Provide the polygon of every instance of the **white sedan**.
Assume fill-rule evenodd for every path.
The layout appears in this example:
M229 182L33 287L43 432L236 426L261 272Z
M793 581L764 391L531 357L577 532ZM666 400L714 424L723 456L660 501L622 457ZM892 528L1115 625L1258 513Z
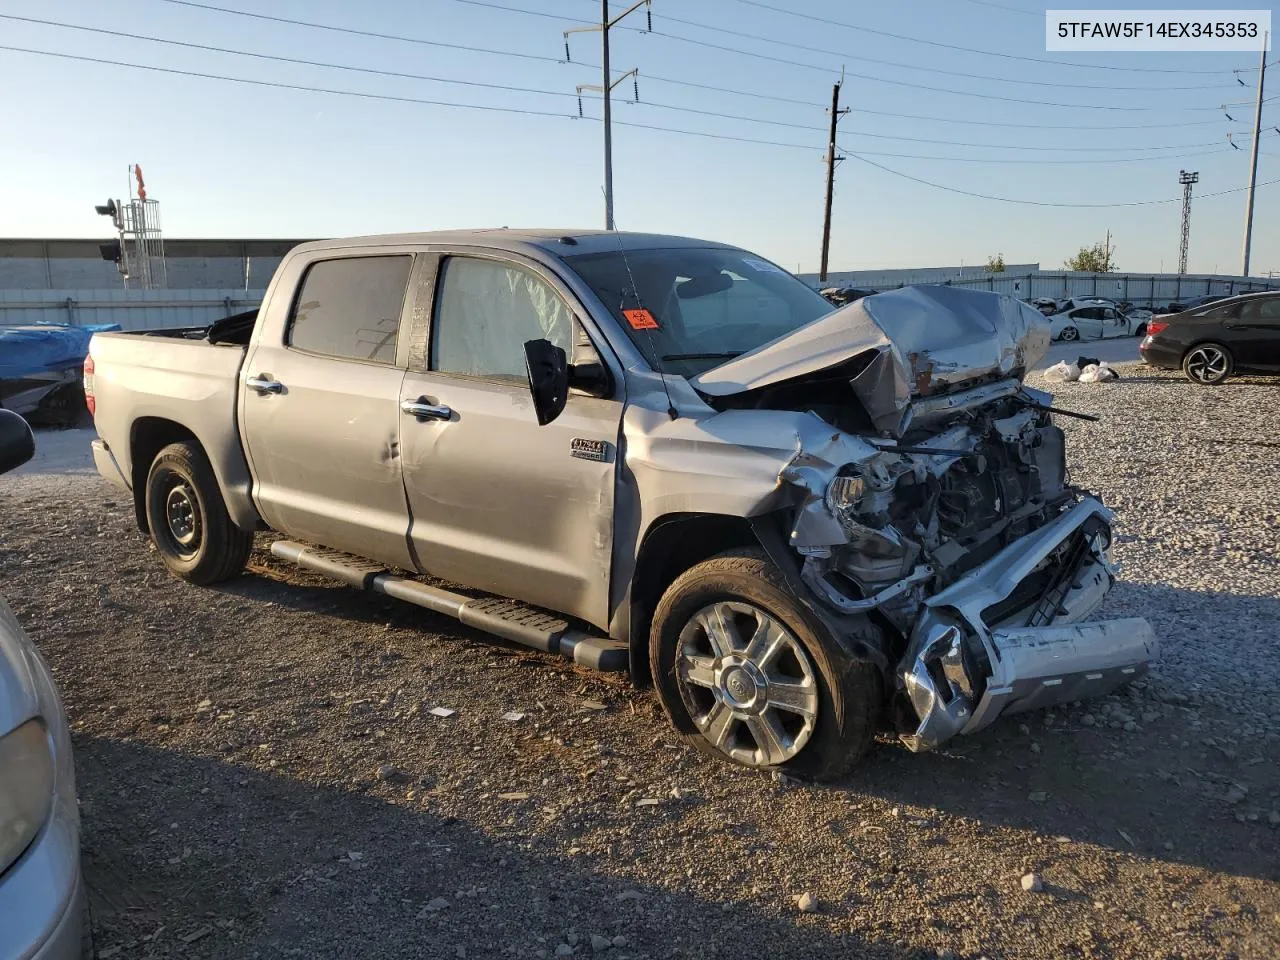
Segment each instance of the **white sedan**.
M1069 341L1136 336L1145 325L1145 321L1136 316L1126 316L1113 307L1100 305L1079 306L1049 317L1052 339Z

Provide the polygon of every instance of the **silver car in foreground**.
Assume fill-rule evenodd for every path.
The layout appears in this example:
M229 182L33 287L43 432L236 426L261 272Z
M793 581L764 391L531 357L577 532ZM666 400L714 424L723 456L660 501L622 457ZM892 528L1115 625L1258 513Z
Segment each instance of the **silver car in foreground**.
M70 737L63 709L50 670L4 601L0 599L0 958L7 960L62 960L87 956L86 896L80 873L79 821ZM0 410L0 474L20 465L32 456L35 446L29 426L12 411Z

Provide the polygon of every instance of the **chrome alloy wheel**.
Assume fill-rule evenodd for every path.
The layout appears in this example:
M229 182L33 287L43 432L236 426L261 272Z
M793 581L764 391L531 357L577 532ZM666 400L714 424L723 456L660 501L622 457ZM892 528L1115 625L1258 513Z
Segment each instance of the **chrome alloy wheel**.
M797 755L813 734L819 710L819 693L813 663L801 642L777 619L746 601L718 601L695 612L680 633L676 673L681 697L695 725L709 742L734 761L754 768L782 764Z
M1194 380L1203 384L1214 384L1225 378L1228 372L1229 360L1222 350L1212 345L1202 345L1192 350L1186 360L1186 373Z

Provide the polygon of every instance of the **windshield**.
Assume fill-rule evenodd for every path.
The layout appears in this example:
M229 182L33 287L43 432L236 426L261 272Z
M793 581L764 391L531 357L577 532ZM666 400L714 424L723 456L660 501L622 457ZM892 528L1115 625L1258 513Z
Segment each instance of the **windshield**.
M835 309L827 300L781 268L743 250L720 247L684 247L617 251L567 256L563 258L595 292L651 365L662 371L692 377L807 324Z

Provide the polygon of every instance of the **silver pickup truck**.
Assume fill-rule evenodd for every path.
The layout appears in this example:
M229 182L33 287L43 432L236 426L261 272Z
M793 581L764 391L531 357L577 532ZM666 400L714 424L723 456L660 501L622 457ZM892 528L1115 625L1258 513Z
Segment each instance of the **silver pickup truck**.
M675 237L619 233L497 230L388 236L302 244L285 257L258 310L197 330L95 335L86 365L86 392L98 427L93 456L102 475L132 491L138 522L174 574L201 585L239 575L256 531L275 530L274 556L600 670L627 670L637 684L653 683L676 730L703 750L741 764L827 778L843 775L885 726L918 751L984 727L1000 715L1108 692L1145 671L1157 644L1145 620L1087 621L1112 586L1111 513L1094 495L1070 485L1050 398L1021 381L1050 340L1040 312L998 294L923 286L871 296L838 310L776 264L732 246Z

